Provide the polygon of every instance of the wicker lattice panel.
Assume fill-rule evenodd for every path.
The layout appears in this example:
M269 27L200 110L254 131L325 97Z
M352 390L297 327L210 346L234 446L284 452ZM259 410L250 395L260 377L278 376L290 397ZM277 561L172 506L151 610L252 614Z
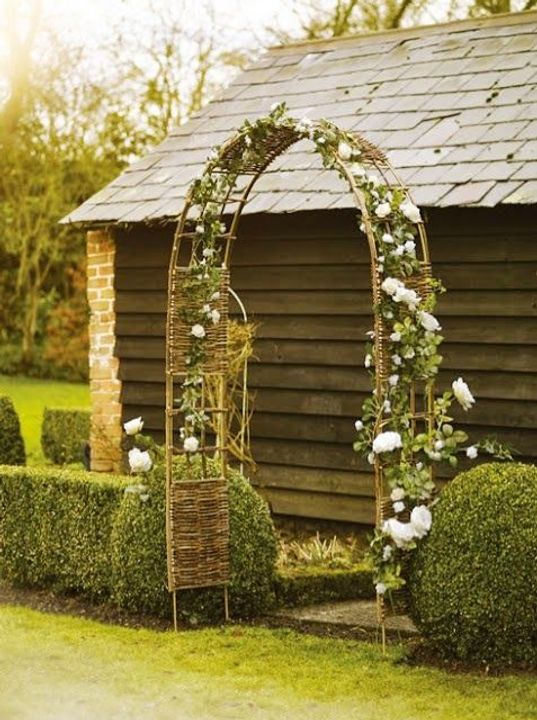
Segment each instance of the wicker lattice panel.
M225 478L214 478L197 481L172 482L169 489L169 519L172 541L169 558L169 590L204 587L226 583L229 578L229 518L227 482Z
M186 326L181 315L186 305L193 302L186 294L184 290L184 280L189 269L184 267L177 267L173 269L171 286L169 291L168 340L167 349L169 370L174 374L180 374L185 372L186 366L185 360L188 354L190 344L189 337L191 328ZM220 298L211 305L220 312L220 322L216 325L206 324L207 336L205 344L206 360L203 366L203 372L208 373L226 372L227 367L227 340L228 320L229 270L221 270Z

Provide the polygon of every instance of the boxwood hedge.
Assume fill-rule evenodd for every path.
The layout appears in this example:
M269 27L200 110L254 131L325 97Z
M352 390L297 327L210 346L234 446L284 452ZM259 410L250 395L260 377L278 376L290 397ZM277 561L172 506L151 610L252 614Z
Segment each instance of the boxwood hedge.
M89 444L90 428L90 411L86 409L64 408L44 408L41 436L41 444L45 457L55 464L60 465L84 461L86 448Z
M0 466L0 575L11 582L81 592L100 599L110 599L119 607L133 611L169 616L171 605L165 586L166 566L163 469L159 468L143 477L144 491L140 492L139 479L90 473L80 470L49 468L19 468ZM239 473L231 472L230 477L230 543L231 565L230 601L233 618L245 617L264 611L273 601L273 588L277 548L274 529L266 504ZM222 619L222 590L183 591L178 597L179 607L184 618L193 621L210 621Z
M20 422L12 401L8 396L0 396L0 464L19 465L24 465L26 461L26 454L20 426Z
M414 620L430 644L440 655L452 659L492 664L537 663L537 467L529 465L492 463L478 466L454 479L443 492L434 512L434 522L429 536L419 545L412 562L409 579Z

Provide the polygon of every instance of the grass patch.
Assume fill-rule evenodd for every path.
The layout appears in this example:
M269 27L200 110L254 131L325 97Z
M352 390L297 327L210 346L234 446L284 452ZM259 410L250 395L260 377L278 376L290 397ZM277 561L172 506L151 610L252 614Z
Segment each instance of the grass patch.
M409 667L400 662L402 649L391 648L385 657L377 645L304 636L289 631L233 626L174 634L114 627L72 617L45 615L29 609L0 607L0 655L2 659L0 678L0 718L72 720L89 717L118 717L184 720L191 717L208 718L314 720L330 718L450 720L527 720L537 717L537 688L534 678L519 676L493 678L447 674L437 669Z
M46 461L42 453L40 441L43 411L46 406L63 407L89 407L89 386L85 384L46 380L22 377L0 376L0 395L5 394L11 397L19 416L29 464L38 464Z

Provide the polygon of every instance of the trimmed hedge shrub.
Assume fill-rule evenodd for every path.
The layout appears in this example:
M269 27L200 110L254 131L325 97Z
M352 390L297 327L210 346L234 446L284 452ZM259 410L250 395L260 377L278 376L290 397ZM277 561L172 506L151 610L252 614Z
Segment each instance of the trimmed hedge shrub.
M456 477L444 490L435 509L432 530L414 554L409 580L412 599L412 613L414 620L432 648L444 657L466 661L500 664L537 661L537 468L531 465L494 463L481 465Z
M289 607L323 602L359 599L372 599L375 595L371 571L362 565L349 569L304 568L287 571L280 571L276 578L276 596L278 605Z
M89 442L90 432L90 411L86 409L60 408L44 408L41 437L41 443L44 455L55 464L62 465L77 462L83 462L85 458L85 449Z
M11 399L7 396L0 396L0 464L15 465L24 465L26 461L26 456L24 442L22 437L19 419Z
M64 591L80 591L97 598L105 598L109 595L111 582L110 539L113 524L126 483L116 476L53 468L14 468L0 465L0 575L14 583L23 585L48 586Z
M147 488L140 492L139 479L103 475L68 469L42 468L16 468L0 465L0 575L16 584L52 587L64 591L78 591L99 599L112 599L119 607L133 611L171 616L171 600L165 587L166 563L163 468L159 468L142 479ZM277 547L274 529L266 504L241 475L232 472L230 476L230 525L231 565L230 604L233 617L246 617L263 611L272 603L274 574ZM178 595L178 603L183 616L194 622L220 620L223 613L222 589L183 592Z
M142 480L148 492L127 493L121 505L112 538L112 553L114 600L122 607L166 615L170 613L170 596L165 587L166 576L164 468L160 466ZM274 583L277 546L275 532L267 505L245 478L235 471L229 473L230 540L231 581L229 586L231 617L248 617L265 611L274 601ZM191 622L219 620L223 615L222 589L182 591L178 594L178 611ZM175 458L176 473L180 476L184 458Z

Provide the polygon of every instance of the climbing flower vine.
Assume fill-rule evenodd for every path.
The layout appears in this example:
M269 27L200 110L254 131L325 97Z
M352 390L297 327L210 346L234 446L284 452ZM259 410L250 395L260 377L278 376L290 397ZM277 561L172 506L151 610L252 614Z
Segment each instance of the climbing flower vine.
M241 168L246 163L263 163L263 142L277 129L289 129L299 139L311 139L325 166L334 169L362 195L374 240L375 262L380 295L373 309L375 315L388 330L389 371L381 384L376 382L375 330L369 331L365 362L375 389L363 405L361 417L356 420L354 450L364 456L370 464L380 466L389 489L392 514L376 531L370 546L370 554L377 593L382 596L404 585L404 557L429 531L433 522L434 486L432 467L444 462L455 468L461 453L474 460L481 448L500 457L509 457L509 451L492 440L469 445L467 433L454 428L450 411L455 400L468 412L475 400L463 378L455 379L450 390L435 398L427 422L416 422L410 399L412 386L418 382L425 392L431 391L442 359L438 349L442 341L440 323L433 313L442 284L433 278L429 279L427 292L421 294L415 281L420 276L421 268L418 252L420 212L403 188L389 186L368 163L356 138L325 120L296 119L289 116L283 103L274 105L268 115L253 122L245 121L237 133L243 145L243 155L222 171L222 148L218 147L211 152L203 173L190 188L190 205L194 212L192 260L184 280L184 291L191 301L181 309L181 318L189 336L186 371L179 403L185 421L180 431L183 449L187 454L199 451L203 431L210 419L202 409L203 369L207 351L207 337L220 321L219 300L224 267L220 240L229 231L220 215L226 199L236 185ZM135 453L130 461L133 472L146 469L147 459ZM365 232L364 220L360 218L360 231Z

